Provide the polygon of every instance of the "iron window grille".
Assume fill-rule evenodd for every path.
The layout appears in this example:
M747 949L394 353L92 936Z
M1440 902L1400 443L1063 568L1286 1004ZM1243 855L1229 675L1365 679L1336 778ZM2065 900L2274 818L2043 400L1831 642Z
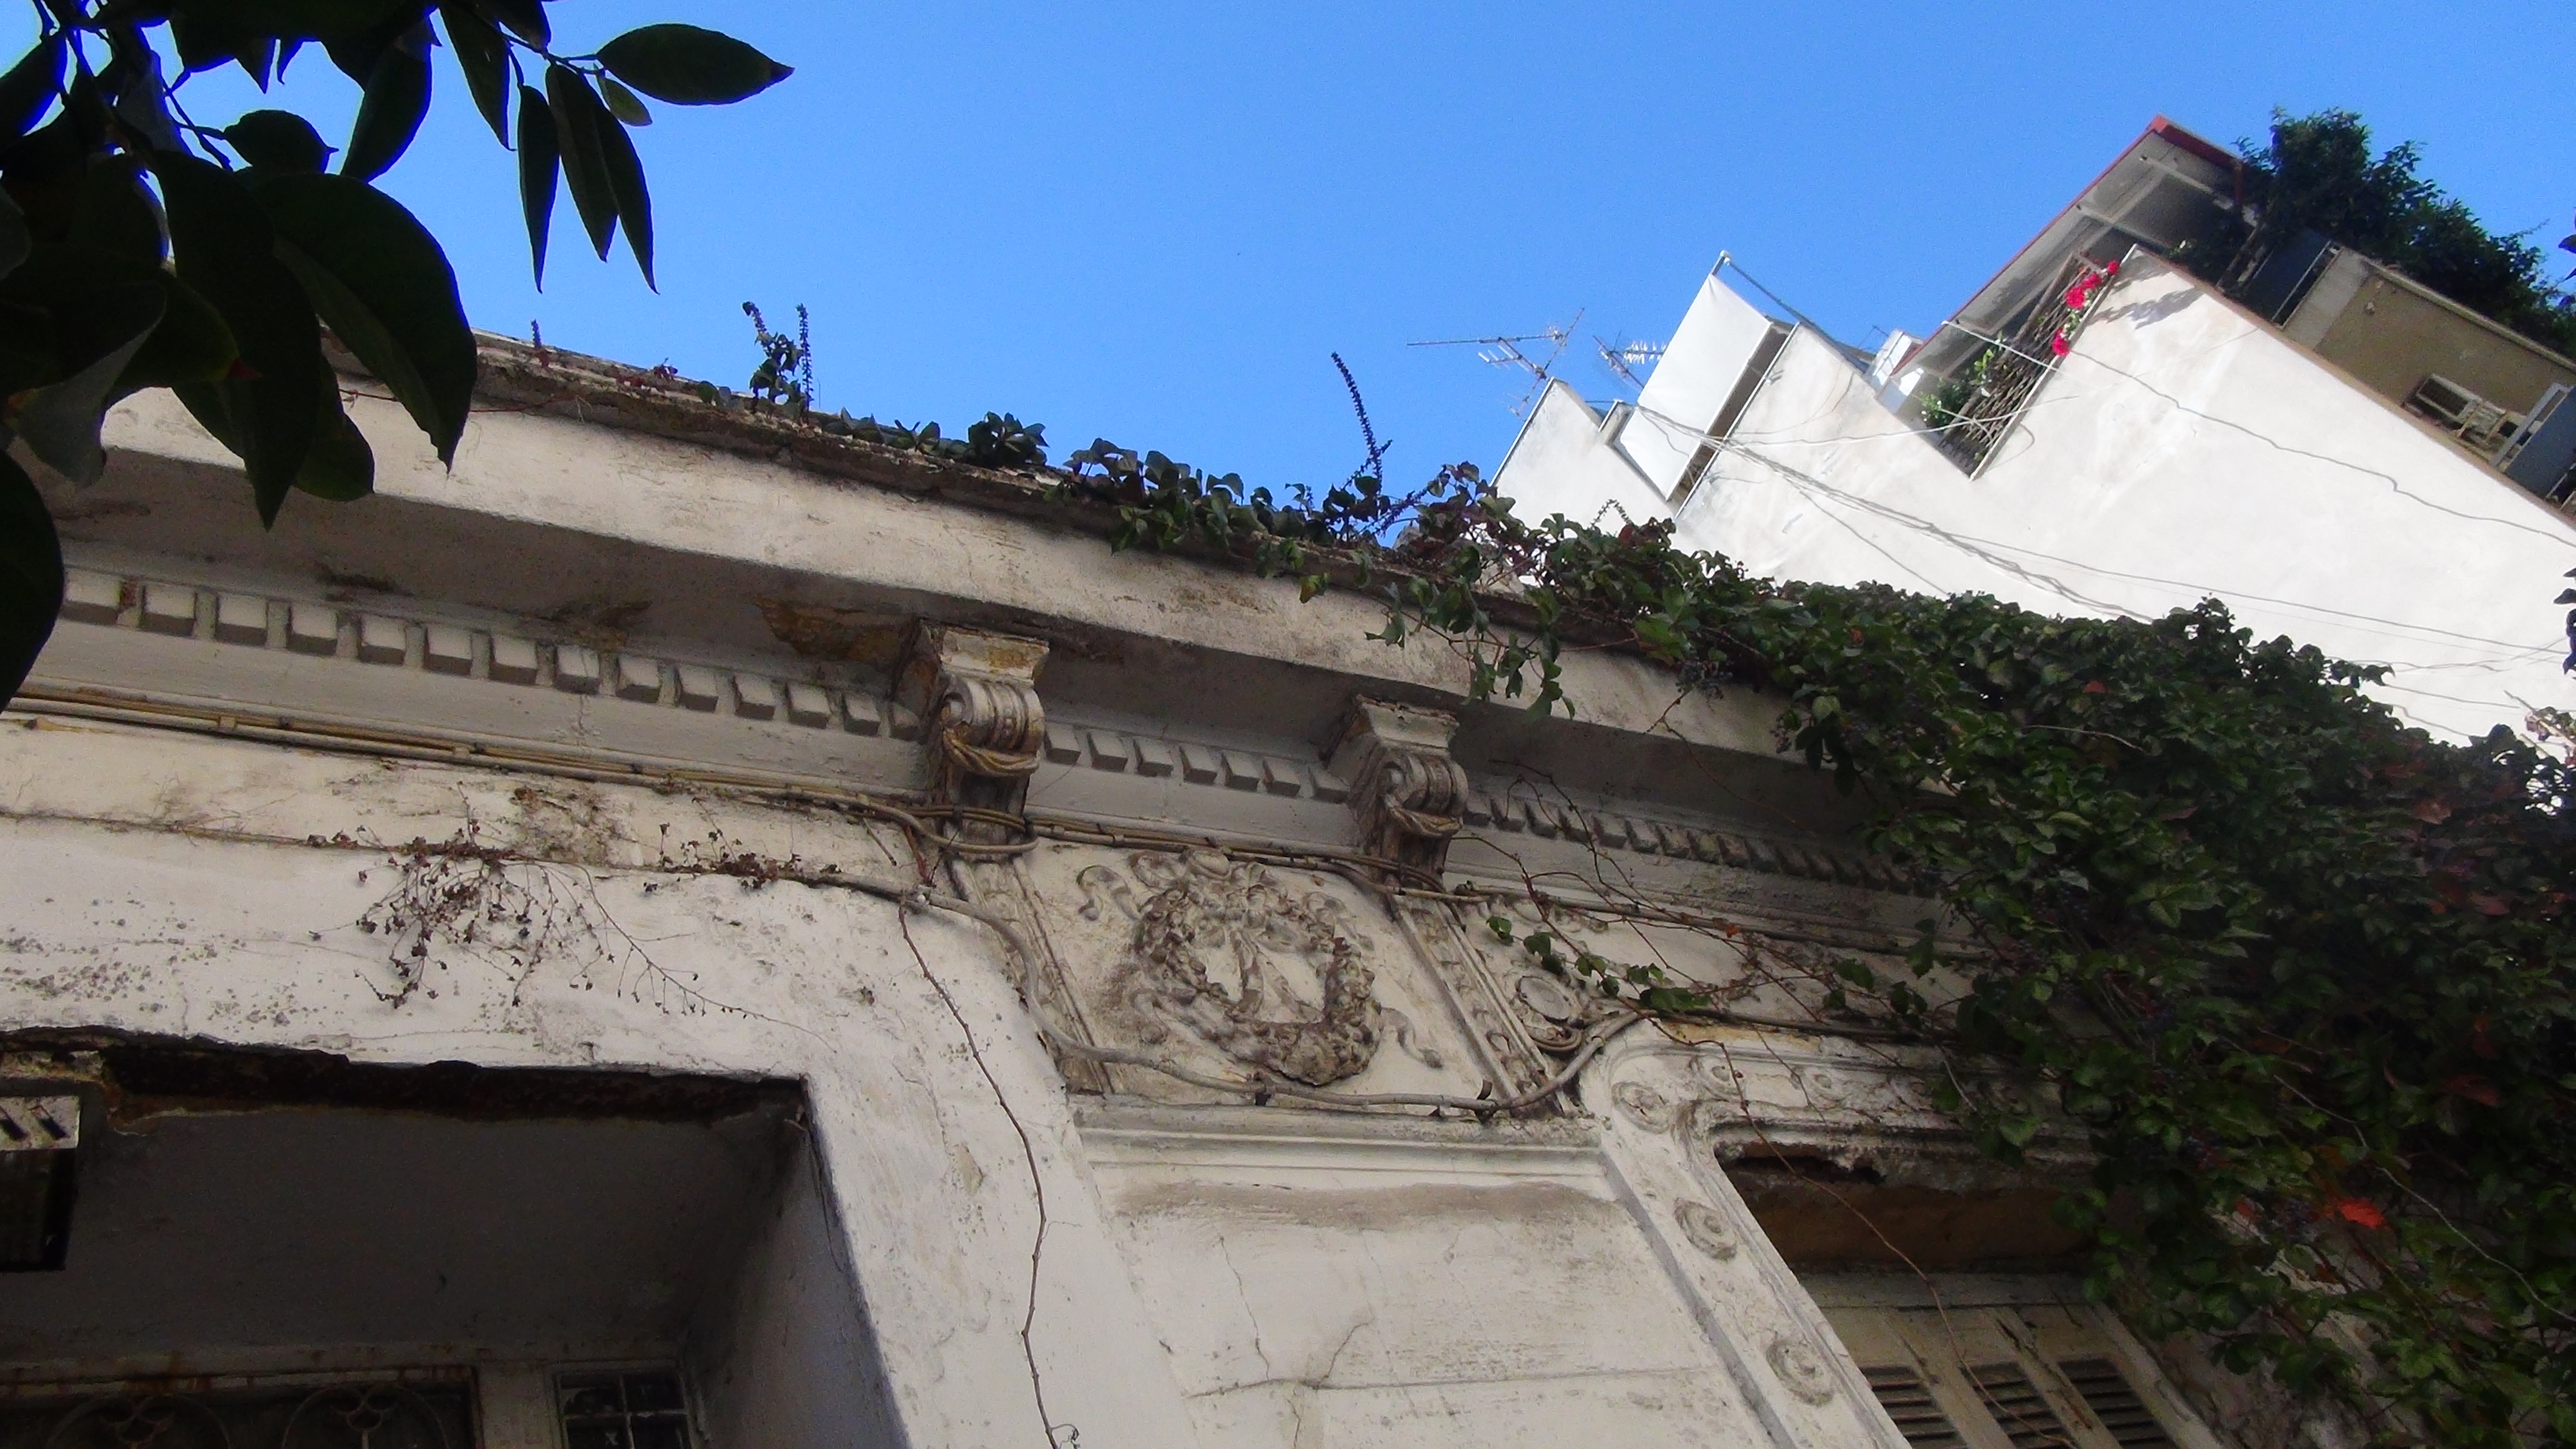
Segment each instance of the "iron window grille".
M690 1449L694 1442L679 1374L668 1368L568 1373L556 1377L556 1395L565 1449Z

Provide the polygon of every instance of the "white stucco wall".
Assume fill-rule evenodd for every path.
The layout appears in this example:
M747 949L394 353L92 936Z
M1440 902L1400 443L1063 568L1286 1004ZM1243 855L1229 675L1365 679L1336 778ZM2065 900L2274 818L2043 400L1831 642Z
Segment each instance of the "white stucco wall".
M1669 517L1671 510L1665 499L1622 448L1620 438L1630 426L1638 428L1660 458L1668 459L1678 432L1696 426L1648 419L1628 405L1617 405L1608 416L1596 410L1562 380L1550 380L1496 475L1506 493L1522 502L1522 512L1534 521L1559 512L1582 523L1614 530L1624 522ZM1513 491L1522 479L1544 480L1544 485L1526 492Z
M2457 737L2521 721L2526 705L2576 702L2558 664L2565 651L2562 610L2550 602L2576 559L2576 525L2183 275L2142 259L2120 278L2014 429L1974 478L1878 403L1867 379L1814 332L1796 333L1676 520L1681 542L1731 556L1759 575L1840 583L1879 581L1938 594L1983 592L2048 613L2154 616L2216 595L2261 639L2284 634L2337 656L2392 669L2378 695L2411 722ZM1516 469L1503 480L1526 514L1581 513L1618 489L1597 451L1576 467Z
M1726 286L1714 270L1703 282L1637 398L1637 419L1621 430L1620 445L1659 495L1671 497L1708 432L1771 334L1774 322Z

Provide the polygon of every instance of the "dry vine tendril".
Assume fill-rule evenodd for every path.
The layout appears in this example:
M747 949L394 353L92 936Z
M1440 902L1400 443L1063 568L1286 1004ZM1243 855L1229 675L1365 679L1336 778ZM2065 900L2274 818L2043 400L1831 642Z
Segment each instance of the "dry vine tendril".
M2429 740L2359 691L2376 673L2279 640L2257 644L2215 600L2150 622L2055 619L1978 597L1776 583L1674 545L1667 523L1598 530L1557 518L1531 524L1465 464L1400 497L1371 476L1284 507L1263 489L1101 443L1078 454L1058 496L1116 508L1112 546L1214 550L1318 592L1338 575L1386 601L1388 643L1431 635L1469 658L1475 696L1564 705L1558 659L1568 644L1621 643L1672 666L1690 688L1760 687L1787 699L1777 739L1877 806L1870 843L1932 885L1977 949L1936 959L1927 929L1913 969L1945 968L1970 986L1957 1008L1931 1014L1912 987L1850 962L1839 986L1931 1037L2023 1067L2049 1083L2100 1159L2093 1183L2057 1209L2096 1243L2088 1285L2148 1335L2199 1334L2223 1364L2352 1403L2389 1443L2576 1445L2576 915L2566 908L2576 852L2576 775L2567 760L2503 729L2467 746ZM2042 1119L1944 1087L1944 1103L1996 1158L2017 1161ZM1663 980L1612 980L1574 969L1644 1011L1685 1013L1707 1005Z

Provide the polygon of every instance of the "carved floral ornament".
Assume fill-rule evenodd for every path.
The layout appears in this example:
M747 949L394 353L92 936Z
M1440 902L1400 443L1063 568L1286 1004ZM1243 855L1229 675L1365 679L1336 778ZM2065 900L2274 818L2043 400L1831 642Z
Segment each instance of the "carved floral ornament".
M1765 1361L1784 1387L1794 1396L1810 1404L1821 1405L1830 1401L1835 1393L1834 1377L1823 1353L1804 1337L1776 1333L1769 1341L1764 1352Z
M1135 922L1115 984L1120 999L1152 1036L1182 1028L1239 1063L1316 1088L1355 1076L1369 1067L1386 1036L1428 1067L1440 1067L1440 1055L1414 1042L1411 1021L1374 998L1375 975L1362 956L1374 943L1359 932L1342 902L1320 889L1300 893L1265 866L1211 851L1141 852L1126 857L1125 874L1108 865L1087 866L1075 877L1085 896L1080 913L1096 921L1112 908Z
M1734 1259L1742 1246L1732 1227L1716 1209L1695 1199L1679 1203L1675 1211L1676 1222L1685 1239L1713 1260L1724 1262Z

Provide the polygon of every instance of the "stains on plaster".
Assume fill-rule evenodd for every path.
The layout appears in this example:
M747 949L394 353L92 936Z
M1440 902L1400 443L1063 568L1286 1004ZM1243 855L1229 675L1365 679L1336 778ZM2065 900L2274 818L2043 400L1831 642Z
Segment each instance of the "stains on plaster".
M556 624L579 642L598 648L614 648L623 642L640 624L654 606L650 599L609 600L604 597L571 601L542 616L546 622Z
M850 662L890 673L901 661L914 627L910 617L763 596L754 601L772 635L802 657L821 661Z
M380 576L353 572L343 572L323 563L317 570L325 588L325 597L336 602L349 602L366 595L391 596L406 596L412 592L393 581Z

